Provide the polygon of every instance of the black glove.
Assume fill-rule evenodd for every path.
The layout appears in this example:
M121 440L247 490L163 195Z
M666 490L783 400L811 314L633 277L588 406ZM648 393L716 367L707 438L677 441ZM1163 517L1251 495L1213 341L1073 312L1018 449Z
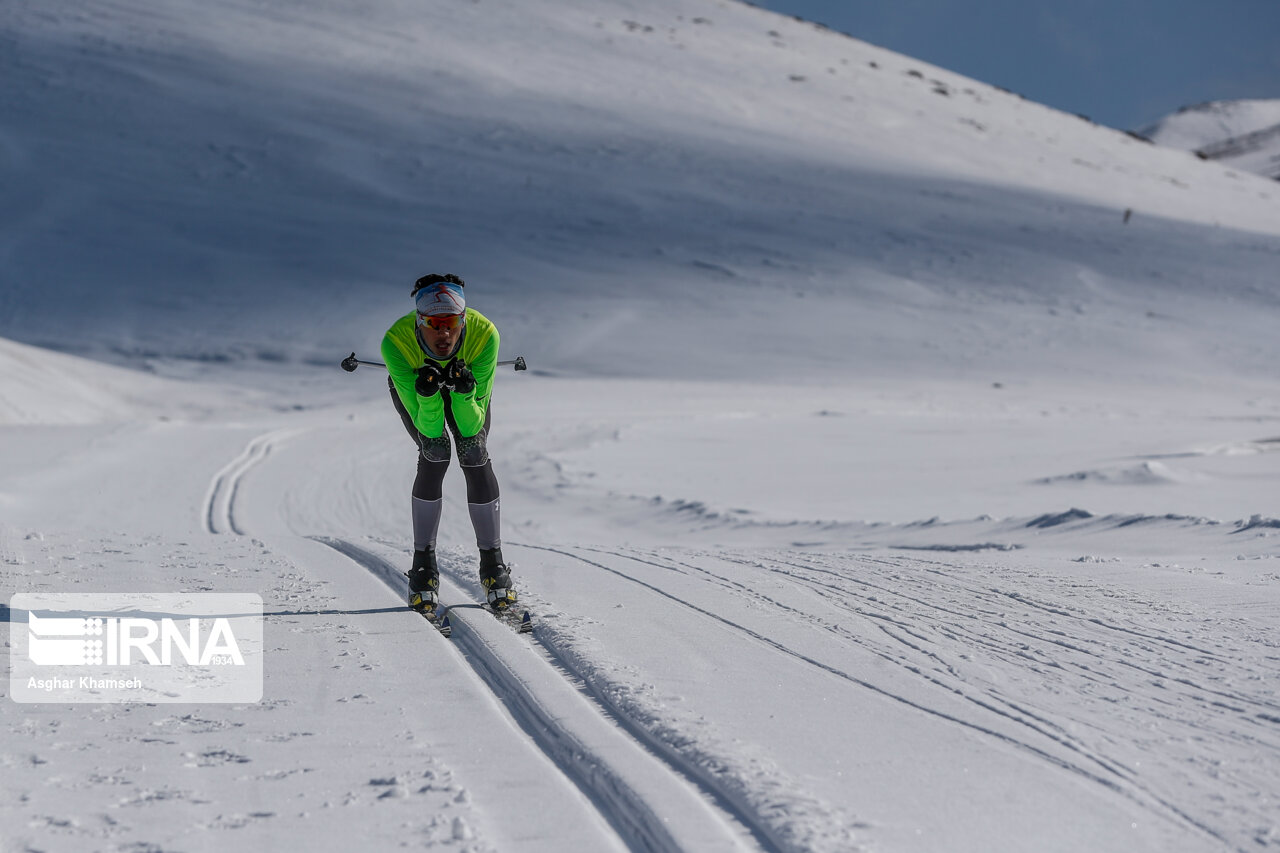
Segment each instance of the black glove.
M460 394L467 394L472 392L476 386L474 375L463 359L459 357L452 360L446 367L445 371L444 384L453 391Z
M418 369L415 390L418 395L424 397L430 397L436 394L445 383L445 373L436 363L428 362Z

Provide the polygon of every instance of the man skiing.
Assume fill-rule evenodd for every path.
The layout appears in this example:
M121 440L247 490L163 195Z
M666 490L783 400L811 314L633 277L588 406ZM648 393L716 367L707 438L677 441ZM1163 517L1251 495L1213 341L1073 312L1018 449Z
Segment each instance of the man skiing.
M469 513L479 549L479 576L491 607L503 611L517 598L501 553L499 488L486 447L491 420L490 399L497 363L499 335L493 323L465 303L463 280L454 274L430 274L418 279L412 291L416 309L397 320L384 336L380 349L388 370L391 398L406 428L419 447L417 473L412 492L413 559L409 577L409 607L432 617L438 604L439 575L436 558L436 539L442 511L442 483L451 458L450 432L466 482Z

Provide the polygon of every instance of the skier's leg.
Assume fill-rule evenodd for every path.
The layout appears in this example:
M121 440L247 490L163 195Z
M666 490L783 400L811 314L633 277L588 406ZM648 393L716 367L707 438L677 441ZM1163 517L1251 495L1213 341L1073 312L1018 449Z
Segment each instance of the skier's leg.
M439 527L442 505L442 482L449 463L446 455L443 461L429 461L420 450L418 457L418 468L412 494L412 518L414 545L413 561L409 573L409 605L421 612L429 612L435 609L438 598L439 577L435 551L436 536ZM399 397L392 380L388 376L388 388L393 404L407 432L420 449L423 445L423 437L417 429Z
M480 555L479 576L491 603L503 607L514 599L510 573L501 553L500 516L500 502L496 477L492 470L492 463L487 460L483 466L462 468L468 484L468 508Z
M500 532L499 487L487 450L487 436L491 426L491 409L487 411L483 427L476 436L464 437L459 434L456 422L446 406L446 419L458 449L459 464L466 479L468 507L478 545L481 550L492 550L500 548L501 542Z
M482 550L498 549L501 545L500 524L500 496L498 484L491 462L486 456L482 465L468 465L460 458L463 473L466 480L468 508L478 546Z
M501 553L500 502L499 486L487 451L487 436L491 427L493 409L486 411L485 424L476 436L463 438L458 432L456 424L446 406L446 418L453 433L457 447L460 465L467 483L468 508L480 555L479 576L491 604L504 607L515 598L511 585L510 573Z
M412 494L412 514L414 549L412 566L408 574L410 607L427 614L435 610L438 602L439 577L435 546L442 508L442 481L449 462L430 461L419 453L418 471Z
M412 493L412 513L414 546L415 550L434 549L442 512L442 485L449 463L429 461L419 455L418 470Z

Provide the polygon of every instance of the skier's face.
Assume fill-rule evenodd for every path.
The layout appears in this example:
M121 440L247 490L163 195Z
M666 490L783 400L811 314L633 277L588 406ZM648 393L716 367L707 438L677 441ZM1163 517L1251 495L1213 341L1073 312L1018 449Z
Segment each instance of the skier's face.
M423 322L420 326L423 338L427 345L434 355L445 357L451 353L456 345L463 329L463 325L459 323L450 328L443 325L434 323L429 324Z

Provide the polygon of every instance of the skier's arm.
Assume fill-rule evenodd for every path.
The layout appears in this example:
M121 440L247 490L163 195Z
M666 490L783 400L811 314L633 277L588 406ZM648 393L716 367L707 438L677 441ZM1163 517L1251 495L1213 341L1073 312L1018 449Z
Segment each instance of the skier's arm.
M465 437L470 437L479 433L483 427L490 400L496 370L499 345L499 335L495 327L490 335L483 348L468 365L475 379L475 387L471 392L464 394L455 392L450 395L451 410L461 434Z
M382 341L381 352L397 394L418 431L430 438L437 438L443 436L444 422L442 404L438 394L428 398L419 397L416 390L417 367L408 363L401 351L387 334Z

